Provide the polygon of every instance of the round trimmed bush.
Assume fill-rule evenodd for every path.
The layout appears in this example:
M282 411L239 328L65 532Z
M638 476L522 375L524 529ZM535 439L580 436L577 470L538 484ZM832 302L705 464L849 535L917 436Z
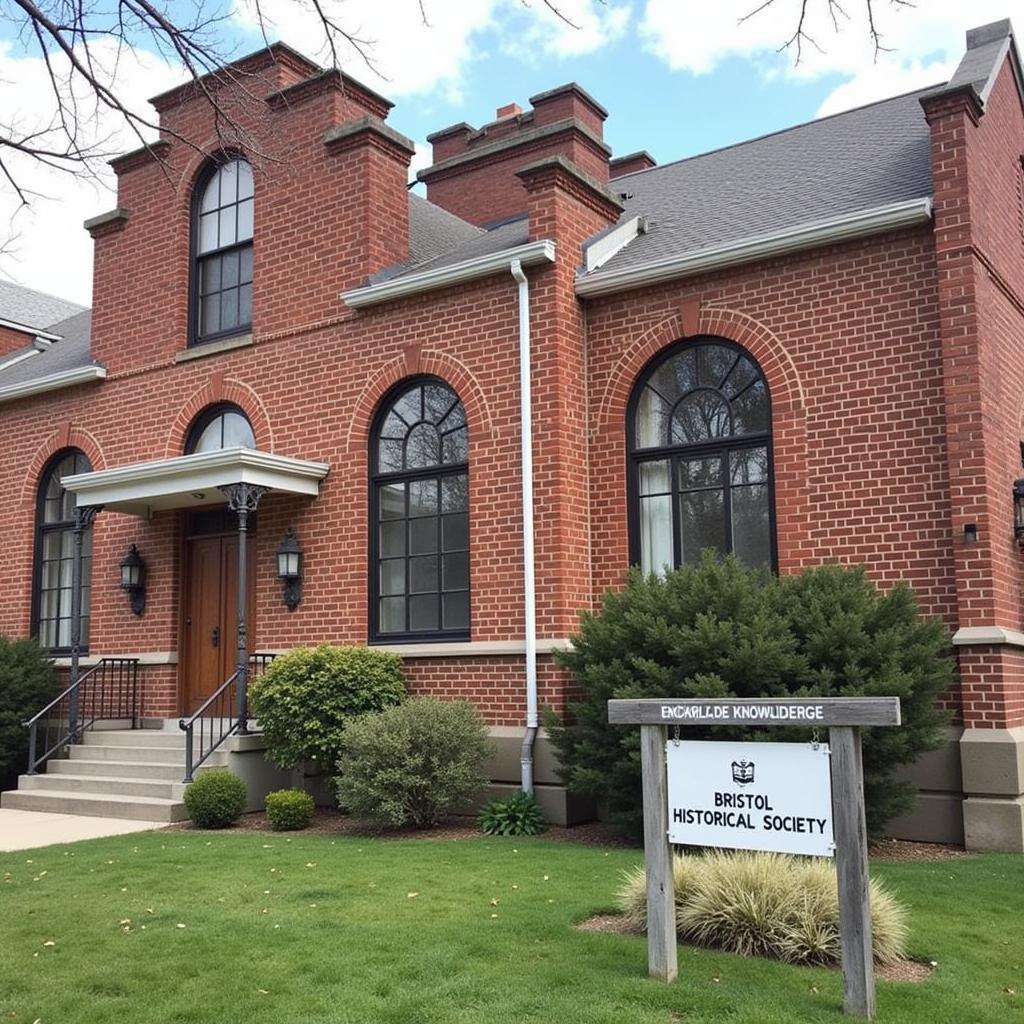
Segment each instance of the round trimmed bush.
M184 803L190 819L197 827L215 829L224 828L234 823L246 809L247 793L245 782L238 776L226 770L216 770L202 773L185 788Z
M288 769L300 767L307 761L318 762L326 773L332 772L338 758L342 731L351 718L398 704L405 698L405 683L401 659L398 655L361 646L339 646L321 645L315 648L298 648L276 658L264 674L253 682L250 691L250 709L266 737L268 755L278 766Z
M484 768L494 749L487 728L469 701L444 701L423 696L378 713L366 715L349 723L343 731L336 788L340 804L355 815L395 826L430 827L488 783Z
M57 673L48 655L35 640L27 638L11 638L0 634L0 790L15 784L18 774L26 769L28 750L28 732L22 725L51 701L59 693Z
M311 795L299 789L285 789L269 793L266 798L266 815L273 829L277 831L301 830L307 827L312 820L315 808L314 801Z
M771 853L739 851L717 851L699 855L676 855L673 860L677 934L684 941L746 955L764 956L793 963L829 965L840 963L839 914L835 863L823 858L801 858ZM881 964L893 963L904 956L907 927L907 909L874 879L869 881L874 959ZM646 927L646 877L642 866L626 872L616 899L620 910L633 926L641 930Z
M478 824L482 832L489 835L508 836L531 836L539 834L548 828L540 807L534 797L522 790L504 799L495 799L488 802L478 815Z

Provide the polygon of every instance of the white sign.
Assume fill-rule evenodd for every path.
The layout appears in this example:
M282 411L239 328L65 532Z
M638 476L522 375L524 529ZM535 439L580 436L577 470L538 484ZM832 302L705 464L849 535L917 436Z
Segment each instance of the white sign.
M755 850L831 857L834 851L829 747L823 744L767 742L747 743L712 741L668 741L667 746L669 841L675 844Z

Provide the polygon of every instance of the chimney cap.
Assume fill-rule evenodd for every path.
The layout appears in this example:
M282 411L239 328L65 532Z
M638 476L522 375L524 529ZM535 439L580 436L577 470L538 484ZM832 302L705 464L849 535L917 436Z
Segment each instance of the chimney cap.
M567 93L574 93L591 107L605 120L608 116L608 110L576 82L570 82L542 92L530 97L529 102L535 108L540 104L558 97Z

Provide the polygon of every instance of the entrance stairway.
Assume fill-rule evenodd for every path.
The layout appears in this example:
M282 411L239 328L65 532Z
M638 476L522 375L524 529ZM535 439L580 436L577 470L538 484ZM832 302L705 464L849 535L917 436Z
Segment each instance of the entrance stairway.
M46 765L45 773L20 776L18 789L0 794L0 807L32 811L108 817L157 822L172 822L185 819L184 792L185 737L177 720L163 722L161 728L91 728L83 734L81 743L66 747L66 757L51 757ZM226 752L216 749L199 770L225 766Z

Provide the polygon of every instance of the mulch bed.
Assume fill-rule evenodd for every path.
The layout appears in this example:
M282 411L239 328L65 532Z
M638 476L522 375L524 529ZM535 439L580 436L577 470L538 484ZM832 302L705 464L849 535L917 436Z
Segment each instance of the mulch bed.
M924 981L934 970L933 965L905 958L892 964L875 966L876 977L882 980L894 982L909 982L918 983ZM599 914L576 923L575 928L580 931L612 934L633 935L641 938L644 933L631 925L623 916L615 914ZM839 970L838 965L830 969Z
M488 838L478 831L474 816L453 816L433 829L392 828L353 817L336 809L318 808L310 826L300 832L285 835L345 836L367 838L459 841ZM547 839L583 845L642 851L642 846L610 825L599 821L567 828L552 826L542 835ZM935 861L970 856L963 848L950 845L883 839L873 844L869 851L871 858L895 861ZM245 814L229 831L274 833L264 812ZM190 822L180 822L169 827L179 830L195 830Z

